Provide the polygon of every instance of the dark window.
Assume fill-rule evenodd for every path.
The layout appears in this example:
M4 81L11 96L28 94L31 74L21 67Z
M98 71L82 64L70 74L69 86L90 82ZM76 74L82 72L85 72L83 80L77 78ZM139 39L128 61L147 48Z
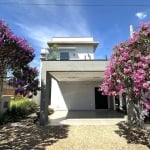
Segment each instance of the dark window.
M69 53L67 52L61 52L60 55L60 60L69 60Z

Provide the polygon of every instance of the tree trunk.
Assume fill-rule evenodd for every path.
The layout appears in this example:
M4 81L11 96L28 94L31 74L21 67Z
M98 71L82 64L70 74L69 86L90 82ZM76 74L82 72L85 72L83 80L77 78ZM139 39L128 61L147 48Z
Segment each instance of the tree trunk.
M3 88L4 76L6 73L5 69L6 71L4 63L1 61L2 64L0 64L0 98L1 100Z
M138 103L140 102L136 103L133 101L135 100L127 100L127 109L128 121L129 125L135 125L142 128L144 127L144 120L142 114L142 106Z
M3 78L0 78L0 100L2 96L3 86Z

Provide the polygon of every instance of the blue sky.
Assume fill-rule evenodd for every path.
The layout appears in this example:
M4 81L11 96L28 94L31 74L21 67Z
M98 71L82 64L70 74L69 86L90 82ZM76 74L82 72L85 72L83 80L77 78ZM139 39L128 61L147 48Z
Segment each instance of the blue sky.
M15 34L21 37L26 39L33 48L34 48L36 56L34 60L31 65L39 67L40 63L40 52L41 48L47 47L47 43L52 37L57 36L93 36L95 40L100 42L95 54L95 58L98 59L105 58L106 56L109 58L112 52L112 48L117 44L128 39L130 35L129 32L129 25L133 25L135 30L141 22L150 22L150 0L86 0L24 0L0 0L0 18L10 25L9 26Z

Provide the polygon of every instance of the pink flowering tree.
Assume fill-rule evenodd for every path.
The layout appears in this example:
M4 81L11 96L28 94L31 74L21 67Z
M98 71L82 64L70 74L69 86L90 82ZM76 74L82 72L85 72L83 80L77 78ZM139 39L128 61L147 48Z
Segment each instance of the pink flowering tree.
M17 36L12 32L8 26L4 21L0 20L0 98L2 94L2 92L1 94L3 87L3 82L6 77L8 77L8 71L10 76L10 73L12 78L9 80L9 84L13 85L14 86L16 90L16 94L19 93L22 95L26 96L27 94L31 93L36 95L37 91L38 89L39 91L38 82L39 82L37 76L38 78L38 72L36 68L33 68L29 66L29 64L33 59L35 56L33 48L29 46L29 45L26 40L23 39Z
M144 122L144 117L146 114L147 116L150 109L150 23L145 23L140 25L138 31L133 33L133 37L126 41L117 45L114 47L114 51L112 55L109 63L107 67L105 72L104 81L100 88L103 92L103 94L108 95L115 95L113 96L119 95L126 94L127 100L127 104L128 122L131 124L135 124L142 127Z

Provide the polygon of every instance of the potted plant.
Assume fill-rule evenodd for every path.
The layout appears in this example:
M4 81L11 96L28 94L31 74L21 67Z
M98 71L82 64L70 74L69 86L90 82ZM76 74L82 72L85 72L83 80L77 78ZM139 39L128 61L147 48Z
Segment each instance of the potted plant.
M55 44L51 46L49 50L50 56L51 61L52 60L56 60L57 58L57 54L58 46Z

